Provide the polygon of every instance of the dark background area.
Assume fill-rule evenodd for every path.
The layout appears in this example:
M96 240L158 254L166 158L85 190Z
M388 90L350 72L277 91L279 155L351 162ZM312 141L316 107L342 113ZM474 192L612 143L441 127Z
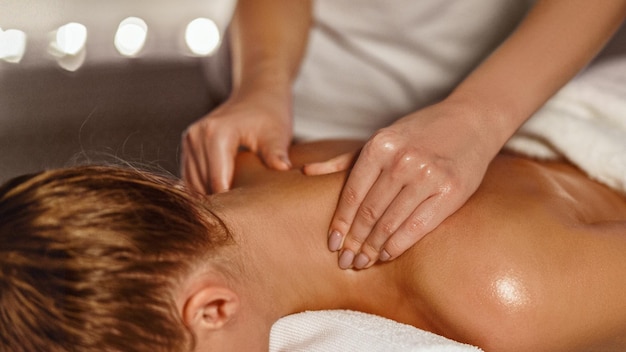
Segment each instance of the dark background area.
M227 48L224 44L214 56L201 58L178 54L173 47L168 50L153 43L152 51L139 58L127 59L102 51L101 59L88 61L74 73L62 69L51 60L13 64L0 61L0 183L16 175L38 171L42 169L66 166L88 157L95 160L117 158L128 162L149 164L179 175L180 135L188 125L208 112L223 96L228 84ZM598 60L626 54L626 25L606 48ZM94 45L105 45L96 41ZM97 52L97 46L90 51Z
M214 104L207 89L200 60L188 60L184 62L134 62L128 65L82 67L78 72L66 72L56 67L40 67L24 72L18 68L1 72L0 79L1 94L0 103L0 183L13 175L72 164L76 158L116 157L126 161L155 164L177 175L180 135L189 124L207 112Z
M223 89L228 79L228 66L223 66L227 50L224 43L214 55L206 57L193 56L184 42L184 30L190 21L201 16L216 22L222 42L235 5L235 0L108 0L0 0L0 28L5 31L12 29L23 31L27 37L26 53L17 64L0 60L0 183L16 175L73 164L76 159L85 159L85 155L96 160L118 158L124 161L157 165L174 174L178 174L180 137L185 128L215 105L215 93L210 91L208 82ZM84 65L72 72L62 69L49 49L56 29L69 22L79 22L87 28ZM116 50L113 40L120 21L130 16L141 17L147 24L147 42L137 57L124 57Z

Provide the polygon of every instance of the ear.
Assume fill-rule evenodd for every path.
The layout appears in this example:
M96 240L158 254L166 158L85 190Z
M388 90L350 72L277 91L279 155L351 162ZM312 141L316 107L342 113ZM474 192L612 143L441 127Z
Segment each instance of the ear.
M182 316L184 322L198 337L204 333L220 329L232 319L239 312L240 302L238 295L229 288L218 285L211 285L207 284L192 293L188 298L183 308Z

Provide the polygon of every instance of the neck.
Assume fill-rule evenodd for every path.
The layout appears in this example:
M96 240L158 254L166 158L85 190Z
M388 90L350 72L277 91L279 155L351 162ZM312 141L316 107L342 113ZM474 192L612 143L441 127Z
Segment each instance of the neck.
M374 268L362 271L342 270L337 266L337 253L332 253L326 248L328 227L344 176L337 174L320 177L305 177L295 172L282 173L275 183L235 190L218 196L223 219L230 226L237 245L236 256L246 270L242 291L258 314L263 315L270 325L283 316L307 310L338 309L350 309L375 312L380 303L398 297L389 297L396 290L390 290L392 275L383 276L380 269Z

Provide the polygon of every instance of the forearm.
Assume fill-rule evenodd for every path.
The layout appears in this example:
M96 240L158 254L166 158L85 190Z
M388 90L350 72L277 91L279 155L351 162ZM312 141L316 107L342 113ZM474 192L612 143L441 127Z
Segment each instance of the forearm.
M479 129L484 130L492 144L489 148L491 153L495 154L522 123L538 109L555 93L584 67L599 51L623 21L626 14L626 0L589 1L585 0L540 0L511 36L488 58L458 86L447 100L455 102L469 103L480 111L476 122Z
M311 20L311 0L240 0L235 13L232 26L233 82L235 91L250 89L263 89L267 88L278 89L284 92L289 92L293 81L297 74L306 46Z

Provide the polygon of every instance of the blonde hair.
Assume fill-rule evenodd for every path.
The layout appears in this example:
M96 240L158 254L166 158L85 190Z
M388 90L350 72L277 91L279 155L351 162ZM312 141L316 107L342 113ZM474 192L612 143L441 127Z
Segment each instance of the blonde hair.
M23 351L171 351L193 349L193 338L180 319L173 298L173 290L178 280L201 260L210 260L220 247L230 242L230 235L223 223L211 213L203 198L191 195L175 180L135 170L104 166L84 166L44 172L17 178L0 187L0 350Z

